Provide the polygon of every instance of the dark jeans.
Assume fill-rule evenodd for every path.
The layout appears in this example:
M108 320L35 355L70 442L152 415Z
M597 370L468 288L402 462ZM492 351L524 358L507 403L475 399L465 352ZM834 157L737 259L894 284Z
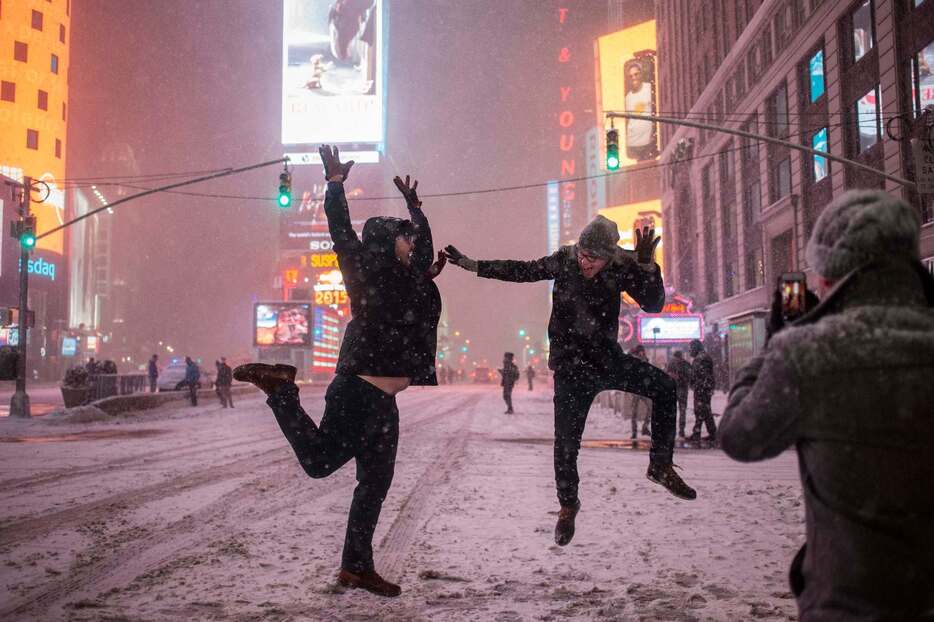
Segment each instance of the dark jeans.
M529 391L533 391L533 380L532 378L528 378L528 389Z
M189 395L192 406L197 406L197 399L198 383L188 383L187 388L188 386Z
M223 408L233 408L233 404L231 394L231 385L216 385L216 392L220 400L221 404Z
M686 417L688 397L688 392L686 388L682 391L679 387L677 391L677 400L679 413L678 426L680 432L683 436L686 426Z
M707 430L710 437L715 437L717 428L712 414L711 407L712 393L694 391L694 407L695 421L693 429L693 435L699 436L702 428L702 424L706 424Z
M157 377L150 376L149 379L150 393L155 393L157 389Z
M507 384L503 386L503 398L505 403L507 407L507 411L509 412L513 411L512 398L512 393L514 386L513 384Z
M300 405L298 387L293 384L286 385L267 399L285 436L307 474L314 478L327 477L353 458L356 462L356 486L351 504L341 563L342 568L355 573L374 570L372 540L383 502L392 483L399 433L399 416L395 398L356 376L337 375L328 387L325 398L326 406L320 425L316 426Z
M623 354L611 357L611 361L602 369L569 368L556 370L554 392L555 417L554 465L558 499L562 506L571 507L577 504L579 477L577 467L577 459L588 412L595 396L603 390L618 390L637 394L652 399L650 463L664 465L672 463L676 418L676 385L674 380L663 371L640 359Z

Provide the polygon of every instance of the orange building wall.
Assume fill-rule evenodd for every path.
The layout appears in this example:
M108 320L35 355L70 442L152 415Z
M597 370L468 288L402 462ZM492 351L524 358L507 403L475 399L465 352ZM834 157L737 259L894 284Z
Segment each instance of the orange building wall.
M15 84L15 102L0 99L0 173L16 179L28 176L48 182L52 192L44 203L34 202L45 195L44 189L32 195L31 212L37 216L37 233L42 233L62 223L64 216L64 193L59 182L65 175L65 147L67 116L70 27L70 0L0 0L0 80ZM63 250L63 234L59 232L38 242L38 248L62 254ZM27 44L28 62L14 60L15 41ZM27 130L36 130L38 134L38 149L27 148ZM48 94L47 110L39 109L38 102L40 89ZM35 29L32 24L34 11L42 14L42 30ZM58 73L51 72L52 54L58 56ZM60 156L56 157L56 139L61 141ZM64 26L64 43L60 40Z

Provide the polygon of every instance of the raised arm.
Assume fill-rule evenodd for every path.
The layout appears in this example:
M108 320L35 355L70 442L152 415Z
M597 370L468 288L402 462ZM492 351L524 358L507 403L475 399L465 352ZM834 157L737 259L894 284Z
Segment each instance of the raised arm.
M328 183L324 206L334 250L338 257L341 270L346 282L352 280L360 273L361 254L363 246L352 226L349 210L344 191L343 182L347 177L354 162L340 163L338 147L323 146L319 150Z
M397 175L393 181L405 199L411 220L415 227L416 236L414 240L414 249L412 255L412 266L423 273L430 268L434 259L434 251L432 235L428 220L421 208L422 203L417 196L417 190L418 180L413 180L410 186L410 176L407 175L404 181Z
M561 269L562 261L562 253L567 253L566 248L560 249L553 254L539 259L530 261L508 260L488 260L478 261L471 259L452 246L447 246L444 252L452 263L470 271L476 272L481 277L513 282L531 282L556 278Z

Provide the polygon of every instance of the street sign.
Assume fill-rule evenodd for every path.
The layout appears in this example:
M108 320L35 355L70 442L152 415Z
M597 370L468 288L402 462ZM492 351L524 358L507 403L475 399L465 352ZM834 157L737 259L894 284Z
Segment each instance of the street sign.
M915 180L917 185L917 191L922 194L934 194L934 141L928 140L912 139L912 149L914 157Z

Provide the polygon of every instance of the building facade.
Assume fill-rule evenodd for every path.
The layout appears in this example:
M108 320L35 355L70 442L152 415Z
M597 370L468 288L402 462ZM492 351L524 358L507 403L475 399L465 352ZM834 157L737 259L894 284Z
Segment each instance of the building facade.
M62 183L65 173L65 146L69 98L68 77L71 14L69 0L19 0L0 3L0 174L19 183L27 176L41 183L32 195L31 212L37 219L37 234L41 235L62 223L65 217L65 193ZM35 313L35 325L30 331L28 361L30 377L51 378L61 373L61 336L67 322L66 238L62 231L40 239L27 267L30 272L29 306ZM15 274L0 275L3 283L12 282L14 290L18 290ZM14 243L8 236L8 222L3 222L3 245ZM11 188L3 186L3 201L12 201ZM18 260L11 271L17 271Z
M915 179L909 138L921 125L921 110L934 103L934 0L664 0L658 3L660 109L669 115L774 137L854 160L900 179ZM662 186L663 217L671 236L664 250L669 275L678 288L702 304L707 327L723 337L733 372L763 345L765 319L774 284L781 272L802 270L812 276L803 251L812 227L824 206L850 188L881 188L903 198L917 208L922 222L922 257L934 264L934 200L897 181L793 149L717 132L662 124L662 160L667 164Z

